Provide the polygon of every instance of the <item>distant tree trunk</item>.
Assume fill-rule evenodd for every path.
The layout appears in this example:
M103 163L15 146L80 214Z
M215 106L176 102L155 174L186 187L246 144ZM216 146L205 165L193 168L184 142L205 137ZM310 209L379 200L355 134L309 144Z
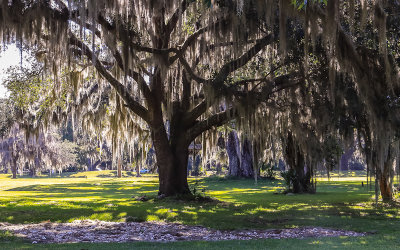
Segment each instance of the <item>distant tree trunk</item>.
M253 155L252 144L246 137L243 142L242 148L241 159L241 176L247 178L251 178L254 176L253 161Z
M383 201L386 202L391 201L393 198L392 182L394 177L394 162L395 156L392 151L394 150L391 145L388 153L387 158L384 162L381 169L378 159L378 154L375 150L371 150L371 147L367 139L366 148L366 153L367 165L371 173L374 169L375 179L375 200L378 204L378 200L379 190ZM372 176L372 172L370 175Z
M93 164L92 160L90 160L90 167L89 171L94 171L98 168L96 167L99 166L101 167L102 161L100 160L98 160Z
M231 131L228 136L227 144L226 148L228 156L229 164L229 168L228 175L231 176L240 176L240 151L239 140L236 132L235 131Z
M387 202L392 200L392 188L389 181L390 177L388 177L384 172L379 174L378 175L378 180L381 194L383 202Z
M220 162L217 162L216 167L216 174L218 175L222 174L222 166Z
M193 156L191 158L189 155L188 162L188 172L191 172L191 175L194 176L198 176L199 174L199 166L196 166L195 163L195 152L193 152Z
M252 152L253 170L253 174L255 182L257 185L258 177L260 174L260 170L258 165L259 153L257 149L257 141L254 139L253 138Z
M219 136L217 142L218 150L218 154L216 166L216 174L218 175L222 174L222 169L224 165L223 162L225 158L225 152L226 146L225 139L222 133L219 133Z
M141 177L140 170L140 165L138 160L137 159L135 168L136 172L136 177Z
M355 150L353 145L351 145L342 155L340 159L340 165L342 170L349 170L349 162Z
M89 159L87 160L88 162L88 166L89 164L88 169L89 171L93 171L93 167L92 160L91 158L87 158Z
M17 165L16 160L12 160L11 162L11 166L12 178L15 179L17 178Z
M192 159L191 168L192 166L192 176L199 176L200 174L200 161L201 163L200 156L198 155L194 155Z
M229 168L228 175L238 177L251 178L254 176L253 161L253 154L251 142L246 138L243 141L242 146L240 151L240 144L238 136L236 131L231 131L228 136L226 148L228 156L229 162Z
M36 177L37 175L36 167L34 166L33 165L30 169L30 176L32 177Z
M305 165L304 157L299 147L296 143L291 133L289 132L285 152L286 161L290 168L294 170L295 176L292 181L293 187L293 192L295 193L314 192L312 183L311 182L311 172L308 166Z
M121 160L119 157L117 165L117 177L120 178L122 177L122 167Z
M194 159L193 165L195 169L196 170L198 175L200 175L201 169L200 170L200 166L202 159L201 161L201 157L198 153Z

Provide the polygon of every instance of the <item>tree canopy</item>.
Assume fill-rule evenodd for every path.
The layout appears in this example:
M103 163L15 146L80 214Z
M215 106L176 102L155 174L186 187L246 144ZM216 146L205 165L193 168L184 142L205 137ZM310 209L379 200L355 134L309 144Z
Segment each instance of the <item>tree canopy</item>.
M289 161L300 171L304 164L310 169L303 175L308 176L316 164L333 156L320 145L332 143L327 138L344 137L354 141L354 128L363 142L368 162L379 178L398 150L397 130L400 120L398 109L399 84L398 63L398 15L400 7L396 1L301 1L277 0L161 1L143 0L131 1L14 0L1 2L0 30L3 43L18 40L35 49L37 58L42 62L53 83L48 93L52 96L65 98L63 104L54 101L46 109L47 118L60 123L70 113L89 130L94 131L112 141L114 155L121 155L125 144L133 151L134 140L150 138L155 149L160 178L160 193L164 196L189 193L186 177L189 144L200 137L206 145L215 145L215 129L231 121L253 142L253 159L274 152L264 150L280 140Z

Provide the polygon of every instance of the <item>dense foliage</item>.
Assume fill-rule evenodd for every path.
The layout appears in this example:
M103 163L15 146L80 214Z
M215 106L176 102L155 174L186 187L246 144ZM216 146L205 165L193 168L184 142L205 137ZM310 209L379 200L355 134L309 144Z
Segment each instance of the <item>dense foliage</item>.
M60 123L72 114L74 122L79 121L83 127L111 145L114 160L122 158L125 151L137 156L137 151L154 147L158 165L161 195L186 194L190 192L187 183L187 172L189 145L197 140L202 146L203 163L217 150L218 127L230 123L240 134L248 159L255 163L276 158L280 153L294 173L293 189L297 192L311 192L315 191L314 172L319 165L324 164L329 168L338 163L342 148L354 144L355 138L362 149L369 169L379 182L383 199L392 199L393 163L398 151L398 131L400 120L398 105L399 88L397 26L400 7L397 1L291 1L287 0L161 1L140 0L136 1L87 1L41 0L31 1L15 0L1 2L0 30L3 34L3 43L16 39L35 49L46 70L40 81L47 86L46 78L52 80L47 88L50 98L58 97L61 101L39 102L45 112L28 112L37 122L36 126L27 126L28 134L51 122ZM19 90L20 84L9 86L22 94L24 102L35 96L35 81L29 84L29 94ZM253 176L259 173L255 166Z

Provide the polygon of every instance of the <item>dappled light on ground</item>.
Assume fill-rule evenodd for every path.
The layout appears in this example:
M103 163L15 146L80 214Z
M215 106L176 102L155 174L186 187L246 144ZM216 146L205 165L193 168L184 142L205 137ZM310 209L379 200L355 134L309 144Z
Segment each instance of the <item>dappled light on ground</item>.
M178 222L194 225L203 225L219 229L250 228L268 228L295 227L303 225L317 225L341 228L347 219L352 218L355 224L351 225L344 225L345 229L357 229L357 223L363 223L363 218L373 216L394 219L400 219L399 209L389 208L384 211L373 207L371 197L373 193L366 187L361 187L357 181L349 181L344 179L339 183L331 181L320 181L318 187L317 194L308 194L287 196L282 193L285 188L281 180L260 180L257 185L251 180L235 180L212 178L189 179L191 187L208 196L213 197L219 201L207 203L178 201L169 199L157 199L158 180L155 176L115 178L107 178L103 175L113 175L113 171L101 171L76 174L61 178L22 179L12 180L5 176L1 176L0 206L2 210L0 221L15 223L23 223L49 221L56 222L69 222L79 219L95 219L107 221L124 221L130 218L134 221L163 221ZM133 197L144 196L149 197L147 201L139 201ZM87 178L76 178L85 174Z
M112 171L71 174L66 177L48 178L28 178L12 180L8 175L0 175L0 222L13 223L29 223L72 222L76 220L93 220L119 222L131 222L180 223L186 225L199 225L212 229L220 230L257 229L263 230L289 228L321 227L362 232L374 232L362 240L357 238L352 239L340 238L333 240L329 238L323 239L301 241L304 247L317 248L321 247L338 248L348 246L371 244L369 237L373 237L383 244L382 235L396 235L400 218L398 205L381 205L375 208L373 200L373 191L366 186L362 187L359 180L341 178L340 182L318 180L317 194L304 194L284 195L285 185L281 180L259 180L256 185L253 180L219 178L215 177L201 178L189 178L190 190L196 190L196 195L212 196L216 200L209 202L185 201L167 198L158 200L158 178L151 174L140 178L129 176L117 179ZM249 246L260 247L258 241L252 241ZM14 237L3 233L0 237L8 239ZM289 244L294 240L288 239L282 244ZM268 244L277 244L271 239ZM222 249L230 244L218 246ZM136 197L145 197L142 201ZM113 177L103 177L109 174ZM188 244L181 247L186 249ZM237 243L231 243L236 247Z

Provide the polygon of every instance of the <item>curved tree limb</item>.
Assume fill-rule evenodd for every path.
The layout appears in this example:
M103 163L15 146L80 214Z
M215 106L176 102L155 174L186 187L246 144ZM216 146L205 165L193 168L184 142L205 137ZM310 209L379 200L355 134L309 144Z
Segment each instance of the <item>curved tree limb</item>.
M91 60L93 64L98 71L114 88L117 92L119 96L123 99L128 108L148 123L150 122L148 111L147 109L143 107L140 103L136 102L133 98L129 93L126 87L122 84L107 71L103 65L88 47L88 46L74 36L71 31L69 35L69 40L70 44L76 46L81 49L82 53L90 60Z
M178 20L179 22L180 15L184 15L183 14L189 6L192 1L188 0L182 0L179 7L176 10L172 16L171 16L166 25L166 32L169 36L171 34L176 27Z

